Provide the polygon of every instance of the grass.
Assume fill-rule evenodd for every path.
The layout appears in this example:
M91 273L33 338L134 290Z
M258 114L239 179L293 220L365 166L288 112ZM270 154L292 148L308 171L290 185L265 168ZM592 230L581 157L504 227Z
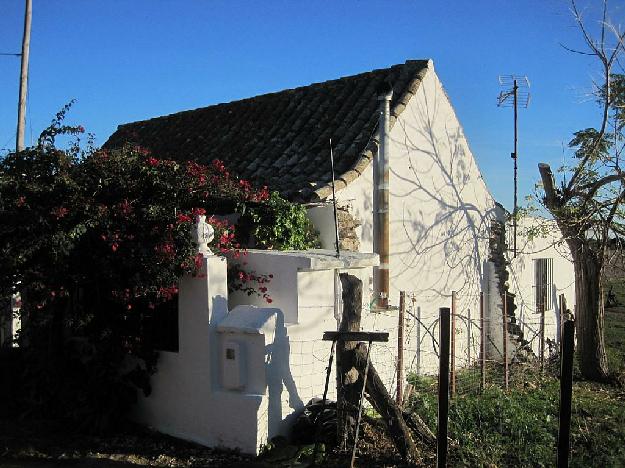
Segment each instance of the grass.
M605 330L606 350L608 361L609 369L617 374L625 374L625 279L621 278L608 281L606 290L612 287L615 294L618 306L606 309L605 316Z
M555 362L543 375L532 364L518 364L511 367L511 389L506 393L500 384L489 386L481 395L473 385L467 393L462 393L450 402L449 430L450 442L449 461L454 466L555 466L559 418L560 381L557 377L558 366ZM573 390L573 412L572 417L570 467L598 466L605 467L625 467L625 391L620 387L576 380ZM611 371L623 374L625 367L625 281L614 282L614 289L620 306L606 310L606 344ZM410 405L432 429L436 430L437 406L437 383L435 378L410 376L415 389ZM459 382L474 379L475 370L470 369L458 375ZM493 377L498 370L494 368L489 371Z

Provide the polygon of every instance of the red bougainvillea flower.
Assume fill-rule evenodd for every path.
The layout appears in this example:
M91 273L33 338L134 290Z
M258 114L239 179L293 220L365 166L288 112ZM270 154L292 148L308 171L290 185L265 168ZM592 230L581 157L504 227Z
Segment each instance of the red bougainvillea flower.
M145 156L149 155L152 152L147 148L145 148L137 145L137 146L133 147L136 152Z
M270 194L267 186L263 186L257 193L255 199L257 201L265 201L269 199L270 198Z
M191 212L194 218L195 217L201 215L206 215L206 210L203 208L193 208Z
M66 208L62 206L58 207L56 207L51 210L51 214L56 217L57 220L62 218L66 216L69 212L70 211Z
M175 285L173 285L169 287L163 287L161 286L158 291L158 295L165 301L173 299L178 293L178 287Z
M176 250L174 244L170 242L165 242L155 246L154 249L156 252L167 258L172 258L176 255Z
M119 210L122 214L123 215L127 217L128 216L132 213L133 209L133 208L130 202L126 199L124 199L119 205Z
M147 164L153 167L155 167L159 165L160 161L156 158L152 157L149 157L147 160Z
M178 224L186 222L191 222L192 220L193 219L189 216L183 213L179 213L181 214L178 214L177 221Z
M217 159L214 159L212 163L213 168L219 172L223 172L222 173L226 171L225 166L221 160Z

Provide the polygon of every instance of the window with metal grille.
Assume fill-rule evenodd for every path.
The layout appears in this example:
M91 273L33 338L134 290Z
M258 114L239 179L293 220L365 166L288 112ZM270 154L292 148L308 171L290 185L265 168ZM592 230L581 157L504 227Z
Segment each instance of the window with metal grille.
M553 308L553 258L539 258L534 260L534 279L535 299L536 311L538 312L552 310Z

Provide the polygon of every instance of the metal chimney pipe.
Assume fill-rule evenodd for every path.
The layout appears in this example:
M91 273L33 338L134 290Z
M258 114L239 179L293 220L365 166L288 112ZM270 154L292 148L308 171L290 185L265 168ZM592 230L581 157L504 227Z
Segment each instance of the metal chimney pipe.
M389 291L390 255L390 246L389 233L390 229L389 214L389 163L390 141L389 135L390 129L390 103L393 94L392 87L386 82L378 89L379 113L379 132L380 142L374 166L374 252L379 254L379 266L374 269L374 291L376 295L377 308L388 308Z

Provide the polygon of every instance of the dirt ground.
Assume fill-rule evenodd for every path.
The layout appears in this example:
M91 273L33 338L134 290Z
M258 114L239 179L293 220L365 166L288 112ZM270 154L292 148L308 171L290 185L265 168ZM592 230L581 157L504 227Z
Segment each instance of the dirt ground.
M0 420L0 468L55 468L78 467L92 468L153 467L227 467L231 468L246 467L258 468L288 466L309 466L310 462L295 462L286 449L283 458L273 453L266 457L257 458L230 451L211 449L153 432L131 424L118 433L107 436L95 436L67 433L46 422L24 424L8 420ZM404 467L391 442L380 428L364 423L358 453L357 467ZM327 455L321 466L330 467L349 466L349 453L332 452ZM424 450L424 457L419 464L431 467L434 461Z
M27 424L4 420L0 422L0 467L48 468L55 467L86 467L90 468L143 467L198 467L202 466L221 467L262 467L267 465L256 463L251 457L234 452L214 450L149 431L136 426L128 426L118 433L107 436L94 436L68 433L44 422Z

